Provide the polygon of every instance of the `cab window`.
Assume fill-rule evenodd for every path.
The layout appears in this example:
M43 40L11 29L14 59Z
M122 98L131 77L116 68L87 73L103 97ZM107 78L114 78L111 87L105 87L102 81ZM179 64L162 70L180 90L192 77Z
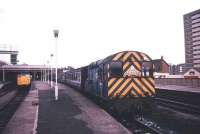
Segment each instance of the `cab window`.
M153 77L153 65L151 61L144 61L142 64L142 76L145 77Z
M122 62L118 61L116 62L111 62L109 65L109 72L111 77L121 77L123 72L122 66Z

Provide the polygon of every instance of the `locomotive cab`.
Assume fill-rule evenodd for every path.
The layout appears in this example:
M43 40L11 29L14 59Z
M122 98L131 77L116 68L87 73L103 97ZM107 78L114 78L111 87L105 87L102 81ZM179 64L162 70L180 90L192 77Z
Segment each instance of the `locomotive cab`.
M132 61L133 62L128 61L124 63L120 61L112 61L107 65L108 71L108 97L112 99L123 98L137 98L150 96L154 96L155 93L153 75L153 65L151 61L144 61L140 62Z

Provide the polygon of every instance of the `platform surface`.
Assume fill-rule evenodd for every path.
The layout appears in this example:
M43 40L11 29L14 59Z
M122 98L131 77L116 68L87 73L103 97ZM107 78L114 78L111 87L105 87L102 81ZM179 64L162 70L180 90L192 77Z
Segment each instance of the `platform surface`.
M35 81L32 86L33 88L25 99L25 101L21 104L19 108L8 124L2 134L132 134L128 130L114 119L107 113L98 106L89 100L78 92L71 88L62 84L58 84L59 88L59 97L58 101L54 101L54 90L50 90L50 86L47 82ZM38 105L33 105L33 102L38 102Z
M47 85L42 84L38 87L42 88L42 90L39 90L39 109L38 120L37 133L40 134L96 134L130 134L130 132L103 110L89 100L83 96L78 92L74 91L75 90L71 88L61 84L59 84L59 100L57 101L54 100L54 91L52 90L47 90L49 89Z
M156 85L157 90L158 89L171 90L181 91L188 92L200 93L200 88L196 87L198 88L193 88L185 86L170 85Z
M37 113L38 105L33 105L33 102L38 102L38 91L34 89L34 87L31 88L33 89L29 91L29 93L19 107L15 113L6 126L2 133L3 134L34 134L35 128L35 123L37 115L36 115Z

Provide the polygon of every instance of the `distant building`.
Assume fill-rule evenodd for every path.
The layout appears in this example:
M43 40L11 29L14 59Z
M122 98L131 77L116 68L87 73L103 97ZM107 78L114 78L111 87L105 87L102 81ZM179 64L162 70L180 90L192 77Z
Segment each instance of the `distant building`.
M176 68L177 66L172 64L170 65L169 66L169 74L171 75L175 75L176 73Z
M18 51L10 51L4 50L0 50L0 54L9 54L10 56L10 63L14 65L16 65L18 61L17 59L18 55Z
M169 73L169 66L167 62L163 59L163 57L160 58L162 59L156 59L152 61L155 67L155 72L162 73Z
M190 13L184 15L184 24L185 42L185 56L186 68L191 69L189 68L194 68L200 71L200 9L195 11L194 11Z
M182 64L174 65L169 65L169 74L172 75L183 75L185 72L186 71L189 69L185 66L187 65L183 63Z

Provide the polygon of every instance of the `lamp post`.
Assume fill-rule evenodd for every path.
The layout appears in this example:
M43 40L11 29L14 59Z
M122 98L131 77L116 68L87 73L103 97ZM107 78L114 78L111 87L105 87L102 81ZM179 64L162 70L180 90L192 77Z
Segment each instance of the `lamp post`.
M53 30L55 39L55 54L56 68L56 73L55 71L56 75L56 79L55 77L56 80L55 87L55 100L58 100L58 91L57 78L57 42L59 31L60 30Z
M41 67L41 81L43 81L43 69Z
M40 74L41 81L43 81L42 76L42 69L40 70L41 72L41 76Z
M53 86L53 78L52 71L52 67L53 63L52 65L53 61L52 63L53 54L50 55L51 59L51 66L50 64L51 68L51 89Z
M44 67L43 70L43 83L45 79L44 78L45 74L44 76Z
M49 61L47 61L47 79L49 85Z
M47 81L46 76L46 65L44 65L44 81L46 82Z
M4 65L2 66L3 70L3 80L2 80L4 83L5 79L5 74Z

